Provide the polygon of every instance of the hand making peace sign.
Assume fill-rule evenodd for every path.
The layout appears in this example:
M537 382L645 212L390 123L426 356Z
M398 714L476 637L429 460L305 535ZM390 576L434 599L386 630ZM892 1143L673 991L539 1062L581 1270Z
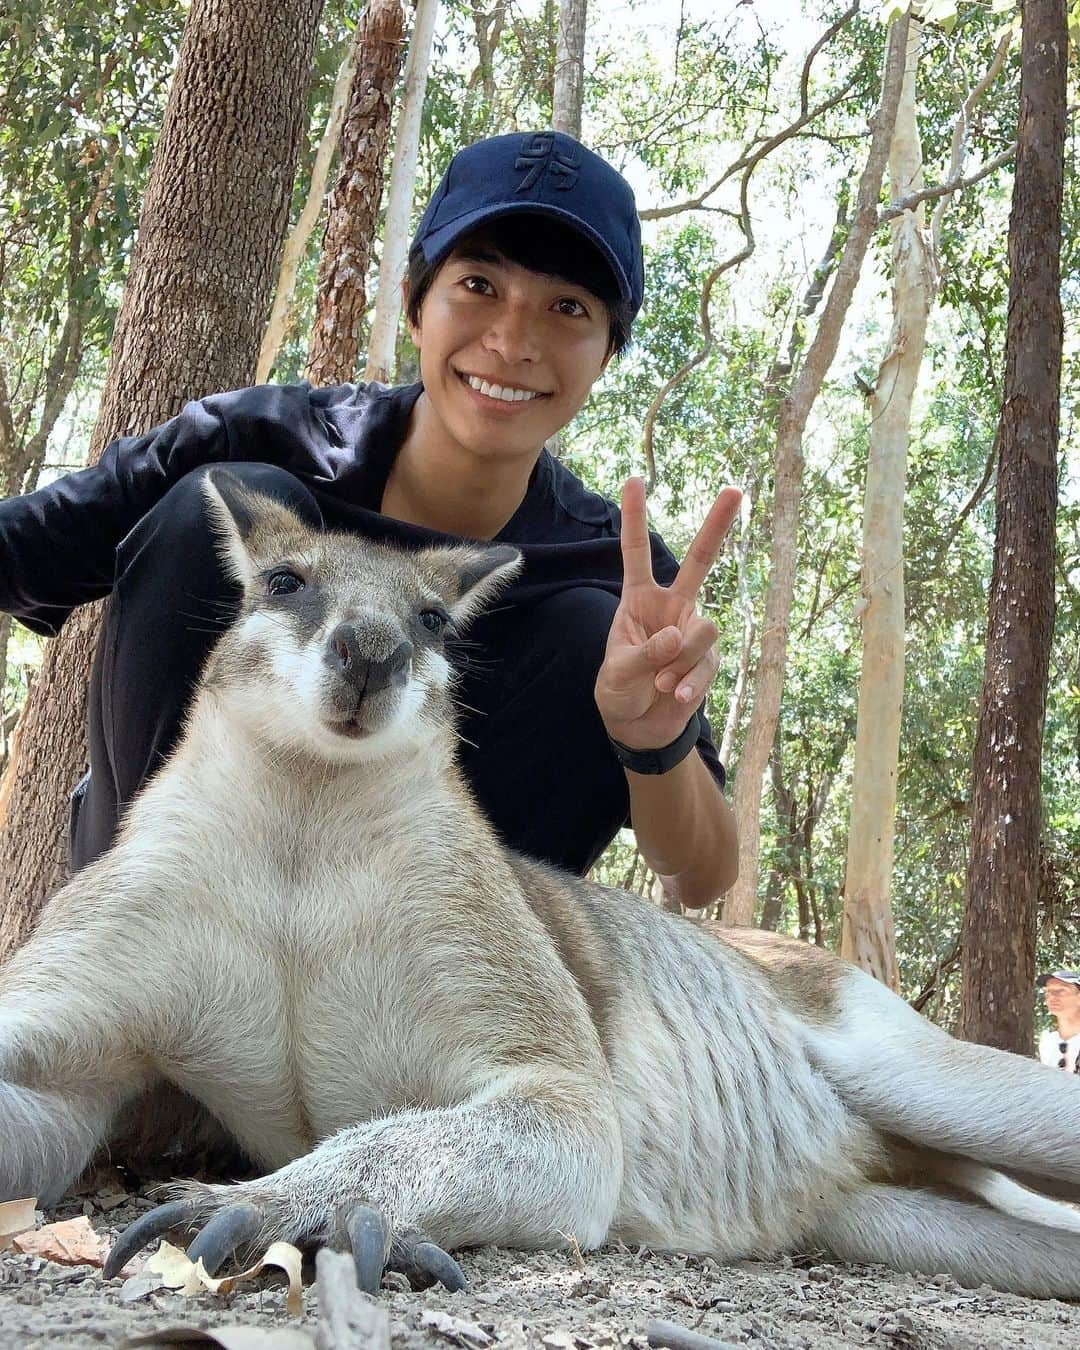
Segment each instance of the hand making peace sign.
M693 541L671 587L660 586L653 578L643 479L631 477L623 487L621 541L624 572L622 596L609 633L604 660L595 684L595 699L609 736L632 749L659 749L679 737L714 678L719 663L714 649L717 627L697 613L696 602L703 581L719 553L726 534L738 511L742 493L735 487L723 487Z

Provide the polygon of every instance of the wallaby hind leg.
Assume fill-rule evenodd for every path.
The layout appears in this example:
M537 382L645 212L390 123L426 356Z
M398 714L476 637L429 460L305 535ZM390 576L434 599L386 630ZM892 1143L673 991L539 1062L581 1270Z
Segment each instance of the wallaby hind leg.
M931 1192L884 1185L869 1185L853 1193L819 1219L807 1237L807 1245L821 1245L840 1260L861 1263L881 1263L897 1269L928 1274L949 1273L965 1286L988 1284L1001 1290L1034 1297L1077 1298L1080 1294L1080 1234L996 1212L979 1203L958 1200Z
M980 1162L1009 1173L1025 1173L1080 1184L1080 1077L1056 1071L1023 1056L955 1039L916 1013L905 1002L866 973L850 966L845 972L839 1015L831 1023L808 1030L809 1057L852 1112L885 1134Z

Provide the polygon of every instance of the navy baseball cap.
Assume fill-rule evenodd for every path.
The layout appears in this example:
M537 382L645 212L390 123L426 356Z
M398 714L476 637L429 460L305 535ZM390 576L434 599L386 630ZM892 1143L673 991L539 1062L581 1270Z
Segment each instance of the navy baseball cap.
M624 178L602 158L565 133L544 131L502 135L473 144L459 151L451 161L418 226L411 249L420 248L429 266L441 261L459 239L487 221L517 213L537 213L565 222L593 243L612 270L620 294L636 314L642 303L644 282L640 226L632 190Z

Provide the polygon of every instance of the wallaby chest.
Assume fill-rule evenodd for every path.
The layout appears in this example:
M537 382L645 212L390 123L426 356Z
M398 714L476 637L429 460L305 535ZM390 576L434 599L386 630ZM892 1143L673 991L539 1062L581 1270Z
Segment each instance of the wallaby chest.
M457 1101L470 1088L474 1065L444 1049L460 1013L453 975L468 959L477 937L448 907L431 818L445 812L438 802L395 803L367 812L363 802L300 800L291 811L229 807L216 813L193 862L174 946L180 998L157 1045L161 1072L201 1098L248 1147L270 1158L294 1156L337 1129L403 1105Z

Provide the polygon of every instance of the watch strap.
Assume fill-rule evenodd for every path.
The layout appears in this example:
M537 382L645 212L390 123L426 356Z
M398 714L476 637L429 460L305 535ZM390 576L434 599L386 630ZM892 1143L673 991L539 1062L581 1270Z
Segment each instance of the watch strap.
M694 749L700 734L699 719L696 711L691 717L682 733L668 745L655 749L633 749L609 736L609 740L617 758L622 766L638 774L655 775L666 773L677 765Z

